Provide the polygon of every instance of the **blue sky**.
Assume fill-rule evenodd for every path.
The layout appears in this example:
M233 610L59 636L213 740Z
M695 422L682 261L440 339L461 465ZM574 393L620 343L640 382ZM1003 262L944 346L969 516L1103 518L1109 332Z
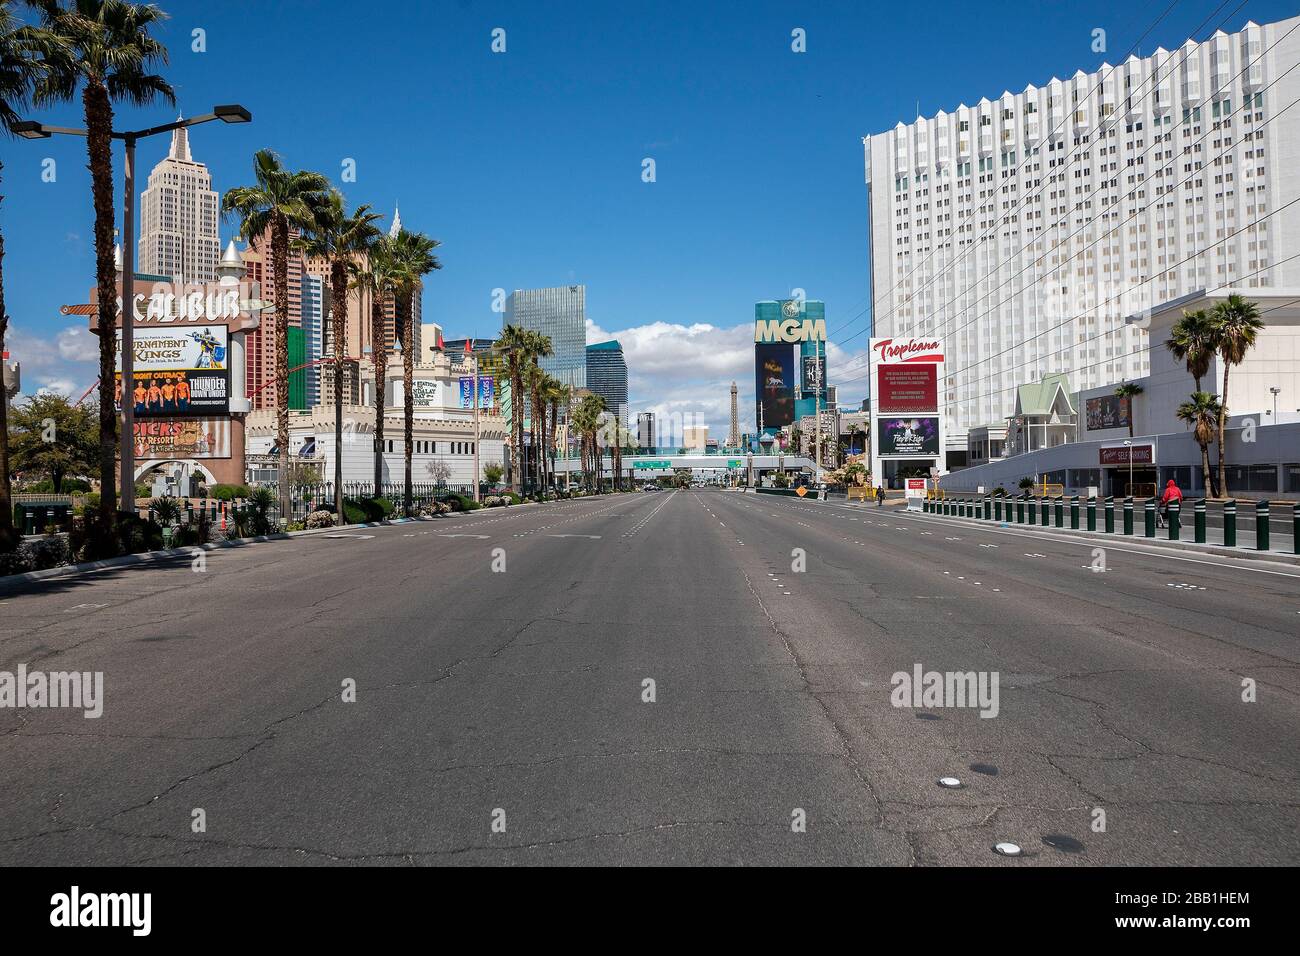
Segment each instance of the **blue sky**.
M786 296L794 287L825 301L832 339L830 378L867 344L869 274L861 137L934 112L1120 60L1171 3L1003 3L1001 17L970 18L977 6L939 1L913 6L848 3L611 3L347 2L164 2L171 17L159 34L172 53L166 72L186 116L238 101L255 114L251 126L206 125L191 132L193 156L209 165L220 193L249 180L253 150L271 146L291 165L338 177L347 158L356 162L356 183L340 183L351 203L370 202L387 215L400 202L403 224L441 239L443 270L428 281L423 310L451 336L492 334L501 324L491 307L493 290L585 282L593 340L612 334L624 342L631 369L632 409L703 413L716 432L725 430L730 379L741 385L742 419L751 418L753 301ZM24 386L79 391L94 380L93 341L57 310L62 303L83 302L93 281L89 182L82 139L59 137L45 141L2 140L5 292L13 327L9 349L24 365ZM1220 5L1218 0L1179 0L1142 43L1140 53L1180 44ZM1295 15L1295 3L1247 2L1231 1L1194 35ZM161 106L120 110L117 128L141 127L175 117ZM164 136L139 148L140 180L167 149ZM48 122L82 125L75 108L40 113ZM1108 53L1092 52L1092 30L1106 29ZM506 53L491 52L492 29L506 30ZM794 28L806 30L807 53L790 50ZM57 181L41 182L42 160L57 161ZM642 182L642 160L655 160L656 182ZM192 51L195 29L205 30L206 52ZM861 398L866 383L857 380L841 399Z

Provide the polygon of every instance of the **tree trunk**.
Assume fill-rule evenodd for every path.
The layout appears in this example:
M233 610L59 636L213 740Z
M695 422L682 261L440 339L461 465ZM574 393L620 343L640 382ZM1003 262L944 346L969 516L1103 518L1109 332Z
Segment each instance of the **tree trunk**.
M331 291L333 326L334 381L335 385L334 490L336 524L344 523L342 464L343 449L342 422L342 398L344 375L343 365L347 324L348 293L347 288L347 261L340 256L331 262Z
M414 364L413 331L413 311L414 297L412 293L407 292L397 299L398 319L401 323L402 333L404 399L404 514L409 517L412 511L413 487L412 476L413 426L413 368Z
M1228 497L1228 488L1226 480L1225 454L1226 420L1228 409L1228 385L1230 364L1225 360L1223 375L1223 393L1220 400L1220 407L1218 421L1218 481L1220 492L1223 497Z
M384 325L384 298L382 290L377 290L372 299L372 341L371 345L374 368L375 385L373 398L375 409L374 450L374 484L373 495L376 499L383 494L382 477L384 446L384 405L385 401L387 356Z
M1207 444L1201 444L1200 448L1201 450L1204 492L1206 497L1210 497L1212 493L1209 454Z
M12 521L13 512L8 457L8 394L3 381L3 369L0 367L0 553L11 551L16 547L18 540ZM0 235L0 362L3 362L5 337L7 332L8 318L5 306L3 286L3 265L4 245L2 232ZM4 165L0 163L0 171Z
M271 253L275 299L275 372L279 486L278 493L281 521L287 523L292 515L292 506L290 484L288 351L289 301L288 277L289 229L287 219L282 215L274 215L271 224Z
M512 490L517 494L522 494L522 376L512 371L511 378L511 482Z
M87 144L94 210L94 241L98 306L100 421L100 499L99 520L105 534L111 529L116 506L117 433L118 423L114 399L114 386L116 359L117 290L113 243L114 213L111 142L112 107L106 87L97 80L86 84L82 96L87 132Z

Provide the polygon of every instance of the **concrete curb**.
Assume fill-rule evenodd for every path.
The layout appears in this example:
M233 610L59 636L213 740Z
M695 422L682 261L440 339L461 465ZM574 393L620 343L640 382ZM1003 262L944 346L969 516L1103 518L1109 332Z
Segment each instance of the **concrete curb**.
M483 507L474 511L456 512L437 517L392 518L377 522L369 522L270 534L141 553L12 575L0 576L0 595L18 590L20 585L35 583L65 577L71 578L99 571L150 563L183 557L192 557L195 550L210 551L245 546L249 544L288 540L299 537L341 532L349 530L399 525L408 523L438 521L454 515L466 517L543 503L522 501L520 504L493 508Z

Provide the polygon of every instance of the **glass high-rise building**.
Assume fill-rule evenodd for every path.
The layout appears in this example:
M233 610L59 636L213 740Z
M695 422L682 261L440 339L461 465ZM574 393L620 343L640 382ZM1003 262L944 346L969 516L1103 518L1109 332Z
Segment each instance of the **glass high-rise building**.
M324 328L330 305L330 297L328 285L321 277L303 272L302 279L301 312L304 337L304 362L315 362L322 358L325 338ZM323 366L315 365L305 370L305 393L306 407L311 408L321 403L321 380Z
M541 368L568 386L587 388L585 285L572 285L559 287L528 290L514 290L506 300L505 325L515 325L547 335L551 341L553 354L538 361Z
M604 399L608 410L616 415L620 423L626 423L628 411L628 371L621 345L617 340L586 346L586 387L593 393Z

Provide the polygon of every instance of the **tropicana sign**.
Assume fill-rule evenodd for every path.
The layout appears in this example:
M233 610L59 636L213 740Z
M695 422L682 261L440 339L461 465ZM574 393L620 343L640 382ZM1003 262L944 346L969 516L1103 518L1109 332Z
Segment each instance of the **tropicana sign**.
M873 339L871 345L875 353L875 362L879 364L888 364L908 362L942 363L944 359L941 343L936 340L910 338Z

